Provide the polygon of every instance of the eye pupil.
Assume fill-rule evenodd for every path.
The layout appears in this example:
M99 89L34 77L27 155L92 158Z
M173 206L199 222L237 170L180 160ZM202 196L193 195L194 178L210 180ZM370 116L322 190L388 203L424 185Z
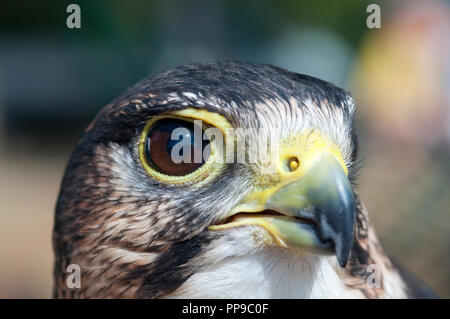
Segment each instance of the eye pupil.
M203 158L205 147L209 144L208 140L201 140L201 143L196 141L194 133L195 127L194 123L177 119L163 119L158 121L152 126L147 135L145 146L145 158L148 164L158 171L167 175L178 176L186 175L193 172L203 165L207 158ZM203 131L200 131L201 135L198 139L203 137Z

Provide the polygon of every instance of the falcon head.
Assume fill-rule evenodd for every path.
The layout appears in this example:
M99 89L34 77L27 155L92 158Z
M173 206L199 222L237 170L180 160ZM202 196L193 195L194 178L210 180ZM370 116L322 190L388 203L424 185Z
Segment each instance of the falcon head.
M353 123L355 104L345 91L319 79L290 72L273 66L249 63L224 62L183 66L141 81L103 109L87 129L72 155L66 170L56 208L54 233L55 263L55 295L59 297L242 297L323 297L368 295L361 286L366 277L363 266L376 260L377 249L370 249L370 231L364 209L351 183L357 159L357 141ZM77 264L81 271L81 288L67 287L67 266Z

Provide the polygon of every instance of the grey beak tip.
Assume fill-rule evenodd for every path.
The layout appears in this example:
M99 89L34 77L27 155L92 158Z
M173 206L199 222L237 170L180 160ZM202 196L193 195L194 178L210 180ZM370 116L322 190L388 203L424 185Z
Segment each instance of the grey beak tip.
M333 242L336 256L339 264L343 269L346 266L353 242L354 228L354 208L353 204L349 204L344 211L344 213L336 214L332 212L341 211L332 208L332 207L326 210L327 214L320 214L320 226L322 238L330 240Z
M338 260L339 265L343 268L345 267L349 258L351 248L353 243L354 225L354 214L350 214L350 216L351 220L347 221L347 225L348 229L347 229L339 235L340 239L339 237L340 245L336 247L335 246L336 251L336 255Z
M336 246L336 256L339 264L341 268L345 268L347 264L349 257L351 245L350 243L347 247L347 244L346 247L340 248L338 249Z

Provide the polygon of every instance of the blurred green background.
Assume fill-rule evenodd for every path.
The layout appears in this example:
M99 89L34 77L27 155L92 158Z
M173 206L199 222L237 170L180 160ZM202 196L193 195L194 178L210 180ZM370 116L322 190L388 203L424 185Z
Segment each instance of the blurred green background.
M442 297L450 297L450 16L449 1L428 0L422 1L277 1L273 0L235 1L56 1L42 0L33 2L2 1L0 8L0 201L0 298L51 297L53 258L51 244L53 211L62 174L70 153L82 131L101 108L140 79L184 63L231 59L269 63L297 72L316 76L349 90L357 102L363 166L360 172L358 187L385 251L424 280ZM366 6L377 2L381 7L381 29L368 29ZM81 6L81 29L68 29L66 7L73 2Z

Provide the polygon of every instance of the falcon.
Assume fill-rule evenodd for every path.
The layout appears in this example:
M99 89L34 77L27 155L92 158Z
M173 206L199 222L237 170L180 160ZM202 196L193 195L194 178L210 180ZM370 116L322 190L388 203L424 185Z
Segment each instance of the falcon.
M62 183L56 207L53 239L55 256L54 279L54 296L58 298L391 298L427 297L431 294L418 280L399 268L385 255L369 222L367 212L354 186L358 157L358 145L354 122L355 104L347 92L317 78L294 73L269 65L238 62L217 62L183 66L143 80L127 90L100 112L86 130L70 158ZM72 277L73 264L79 268L79 287L68 285Z

